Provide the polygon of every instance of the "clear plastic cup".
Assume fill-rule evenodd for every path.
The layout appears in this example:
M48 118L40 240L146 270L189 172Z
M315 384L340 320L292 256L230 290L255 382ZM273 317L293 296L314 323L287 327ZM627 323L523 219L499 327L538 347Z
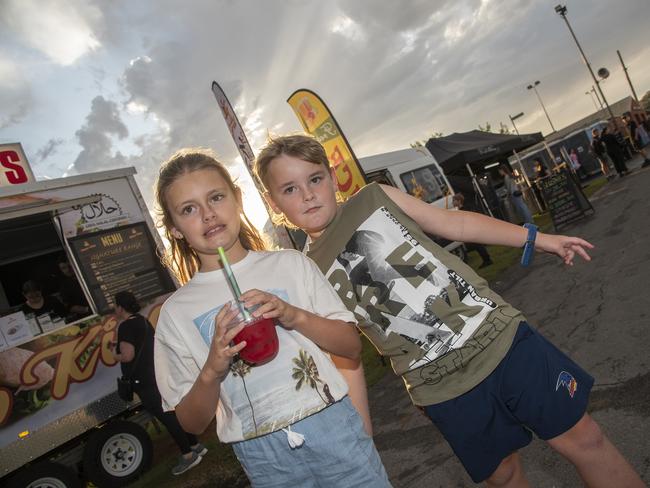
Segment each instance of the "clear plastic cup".
M279 343L274 319L270 318L259 318L250 320L245 322L245 326L233 339L234 345L246 340L247 345L239 353L239 357L246 362L255 365L261 365L269 362L276 356L279 348Z

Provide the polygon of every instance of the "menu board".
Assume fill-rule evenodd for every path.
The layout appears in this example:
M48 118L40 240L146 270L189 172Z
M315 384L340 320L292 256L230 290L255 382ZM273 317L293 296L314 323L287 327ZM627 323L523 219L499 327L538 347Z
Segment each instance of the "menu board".
M156 247L145 223L138 223L97 232L69 239L69 243L88 288L100 314L110 313L113 308L113 299L117 292L127 290L133 292L140 301L172 291L176 288L168 273L162 266L156 251Z
M4 347L17 345L33 337L33 333L22 311L18 311L18 312L0 317L0 334L4 339L0 341L0 349L1 347L1 343L4 343Z
M558 173L548 177L543 178L539 182L542 193L549 209L554 226L556 230L563 226L580 219L584 217L587 212L594 212L593 208L584 194L580 186L573 177L567 170L563 170Z

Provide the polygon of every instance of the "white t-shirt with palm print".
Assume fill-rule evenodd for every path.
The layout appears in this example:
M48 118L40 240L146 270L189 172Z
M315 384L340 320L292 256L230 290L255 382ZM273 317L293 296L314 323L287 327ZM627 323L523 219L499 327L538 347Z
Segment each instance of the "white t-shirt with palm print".
M276 325L280 346L277 356L265 365L252 367L240 361L234 364L221 386L220 400L216 408L217 433L220 440L229 443L257 437L286 427L329 406L347 395L347 384L330 359L316 344L298 332ZM223 269L217 271L198 273L164 303L156 326L154 358L157 382L165 410L172 410L190 390L207 358L210 344L214 333L214 319L221 307L233 299ZM315 264L300 252L286 250L271 252L249 252L244 259L231 266L242 292L254 288L272 293L293 305L327 318L356 323L353 314L348 311Z

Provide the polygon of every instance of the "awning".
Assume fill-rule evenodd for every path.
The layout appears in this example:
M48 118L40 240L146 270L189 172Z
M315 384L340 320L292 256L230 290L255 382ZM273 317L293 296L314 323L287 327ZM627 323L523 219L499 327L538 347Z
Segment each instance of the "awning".
M443 168L447 175L462 173L466 173L466 163L470 165L475 172L482 171L484 165L496 161L507 161L508 156L512 155L513 150L519 151L540 142L543 138L542 133L516 135L495 134L476 130L463 133L454 133L448 136L429 139L426 144L427 148Z
M101 200L101 195L92 195L83 197L64 200L58 200L27 197L26 201L21 201L15 197L7 197L0 200L0 222L39 213L53 212L64 209L95 203Z

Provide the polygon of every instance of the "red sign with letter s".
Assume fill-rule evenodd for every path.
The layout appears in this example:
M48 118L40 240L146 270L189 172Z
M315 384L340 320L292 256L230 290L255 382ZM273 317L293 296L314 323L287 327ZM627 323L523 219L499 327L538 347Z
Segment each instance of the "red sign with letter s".
M5 145L0 145L0 186L10 186L27 183L34 180L29 164L23 152L20 144L7 144Z

